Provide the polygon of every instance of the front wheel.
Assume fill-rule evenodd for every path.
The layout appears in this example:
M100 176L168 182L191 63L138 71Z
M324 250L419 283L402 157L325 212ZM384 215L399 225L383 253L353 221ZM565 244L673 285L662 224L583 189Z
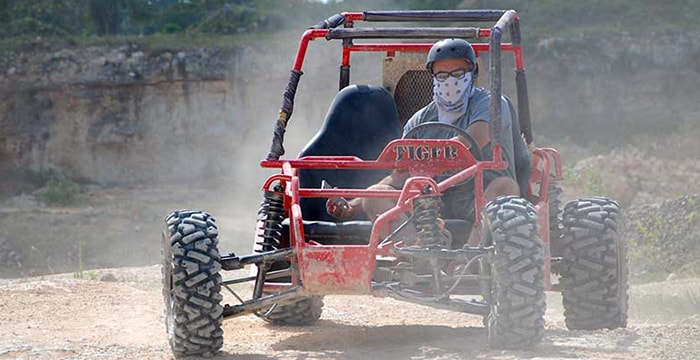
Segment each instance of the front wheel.
M163 292L165 303L166 328L173 353L177 356L211 356L219 351L223 343L223 332L222 328L223 312L221 290L221 261L218 249L218 231L214 218L203 211L176 211L166 218L166 227L163 232Z
M600 197L591 197L569 202L565 207L563 214L564 233L562 238L563 258L561 273L562 294L566 327L573 330L592 330L604 328L613 329L627 326L628 292L627 245L617 232L617 227L620 210L618 204L612 200Z
M544 333L544 315L546 307L544 288L544 267L543 244L538 232L538 218L535 209L527 200L512 196L495 198L484 207L484 225L487 231L485 245L494 245L494 251L491 256L490 270L492 279L489 300L491 310L487 319L488 339L491 347L502 349L519 349L530 348L536 345L542 340Z

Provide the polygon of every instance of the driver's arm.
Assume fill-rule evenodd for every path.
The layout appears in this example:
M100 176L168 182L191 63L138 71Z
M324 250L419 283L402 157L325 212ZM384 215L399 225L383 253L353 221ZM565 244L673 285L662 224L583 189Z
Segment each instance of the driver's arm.
M399 190L403 188L403 184L409 176L408 170L395 170L376 184L371 186L370 189L378 189L387 188L387 187ZM356 211L362 211L362 198L355 198L349 201L350 209L350 216L354 216Z
M476 141L480 148L482 148L490 142L489 125L488 121L476 121L467 127L466 132ZM451 139L457 140L463 143L468 147L471 146L471 143L461 135L459 135Z
M387 185L392 188L397 189L402 189L404 183L409 176L408 170L404 169L400 170L395 170L389 175L376 184L379 185Z

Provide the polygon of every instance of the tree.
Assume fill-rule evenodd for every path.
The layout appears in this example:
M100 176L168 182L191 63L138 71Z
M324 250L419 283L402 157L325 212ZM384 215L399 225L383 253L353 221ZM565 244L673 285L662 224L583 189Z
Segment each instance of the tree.
M95 26L97 34L102 35L112 35L117 34L120 22L120 17L118 0L89 0L89 10L90 16Z
M140 35L143 35L146 27L153 24L158 15L155 7L152 1L140 0L128 0L125 5L130 23L137 27Z

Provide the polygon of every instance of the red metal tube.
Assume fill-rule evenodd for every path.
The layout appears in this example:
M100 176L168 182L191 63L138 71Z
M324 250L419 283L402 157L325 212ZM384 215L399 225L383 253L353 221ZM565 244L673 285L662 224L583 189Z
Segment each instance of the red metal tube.
M343 47L342 52L341 66L350 66L350 56L351 50L347 47Z
M354 198L358 197L373 198L398 198L401 194L401 190L384 190L362 189L323 189L301 188L299 191L299 197L304 198L331 198L335 197Z
M562 162L560 153L556 149L552 148L540 148L538 149L549 155L549 156L554 162L556 180L562 180L563 178L562 166Z
M346 47L344 47L343 51L354 52L414 52L428 52L433 44L431 43L394 43L378 44L357 44ZM490 45L486 43L473 43L472 45L476 53L488 51ZM511 52L520 51L520 47L514 46L510 43L504 43L500 45L503 52ZM522 62L522 55L520 55L521 60Z
M524 65L522 55L521 45L520 47L519 45L517 46L512 47L514 56L515 66L516 70L524 70Z
M310 29L305 31L300 40L297 53L294 64L293 69L297 71L301 71L303 63L306 53L308 46L309 41L315 38L324 37L328 33L328 29Z
M550 170L549 157L547 152L537 148L533 150L533 154L539 156L541 160L542 166L542 170L540 182L539 198L541 202L546 202L548 199L548 187Z
M346 20L346 22L349 21L363 21L364 19L364 14L361 12L343 12L342 15L345 16Z

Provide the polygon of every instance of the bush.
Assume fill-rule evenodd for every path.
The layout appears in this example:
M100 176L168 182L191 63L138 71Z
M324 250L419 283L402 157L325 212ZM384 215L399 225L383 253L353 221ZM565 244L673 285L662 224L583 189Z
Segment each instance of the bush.
M48 180L46 184L35 193L37 199L41 202L48 205L67 205L76 204L80 190L80 186L75 182L70 179L64 178L53 177Z
M183 30L179 25L172 23L168 23L164 25L162 32L166 34L180 33L184 31Z
M697 245L700 227L700 194L683 196L660 204L627 209L626 217L627 224L624 234L629 244L629 258L633 275L654 279L663 278L670 274L698 276L697 272L700 267L700 249Z

